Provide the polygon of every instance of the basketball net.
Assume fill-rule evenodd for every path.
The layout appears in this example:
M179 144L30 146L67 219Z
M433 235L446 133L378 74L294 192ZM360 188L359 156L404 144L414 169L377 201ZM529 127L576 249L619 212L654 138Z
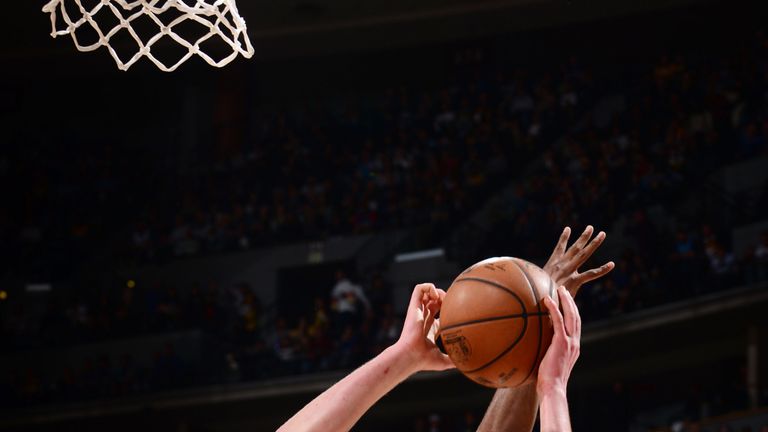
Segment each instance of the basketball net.
M92 51L105 46L116 62L119 69L125 71L144 56L164 72L172 72L193 55L198 55L211 65L217 67L223 67L232 61L240 54L247 58L251 58L254 51L247 34L246 22L239 14L234 0L99 0L89 11L83 6L84 0L50 0L42 10L50 14L52 26L52 37L67 35L71 36L78 50L83 51ZM174 63L162 61L152 51L152 46L162 39L173 41L186 49L186 53ZM212 38L218 38L229 47L227 56L217 61L201 48L201 44ZM203 32L207 27L207 33L195 40L188 40L174 32L174 28L185 21L190 21L202 27ZM143 41L132 25L136 20L143 17L149 17L157 26L158 32ZM121 32L127 32L137 45L138 49L132 52L118 54L118 49L126 50L123 46L117 47L110 44L110 40ZM82 45L76 33L78 29L90 25L98 35L99 41L89 45ZM119 22L111 28L101 28L108 25L103 22L99 23L97 13L109 13L110 9ZM173 17L169 22L165 22L160 18ZM63 28L57 27L57 22L63 25ZM77 17L71 15L76 9Z

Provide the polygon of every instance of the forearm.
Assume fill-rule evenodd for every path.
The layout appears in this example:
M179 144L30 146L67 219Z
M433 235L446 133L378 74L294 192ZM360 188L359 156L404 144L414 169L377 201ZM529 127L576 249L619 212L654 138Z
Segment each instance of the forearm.
M571 432L571 426L568 406L565 388L558 388L542 393L540 409L540 416L541 432Z
M278 432L303 432L348 431L373 404L397 385L416 371L410 358L402 352L401 348L397 344L388 348L375 358L359 368L313 400L281 427Z
M482 432L530 432L533 428L538 410L538 398L535 383L531 383L515 388L497 390L487 410L477 431Z

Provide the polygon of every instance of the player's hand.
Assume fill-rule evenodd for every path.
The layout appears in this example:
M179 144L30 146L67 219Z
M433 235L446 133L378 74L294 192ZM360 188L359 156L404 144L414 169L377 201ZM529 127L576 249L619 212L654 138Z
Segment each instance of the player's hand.
M430 283L416 285L412 294L401 335L396 345L402 354L411 357L414 367L417 371L424 370L443 370L455 367L447 355L443 354L435 344L435 335L439 327L439 321L436 316L442 306L442 302L446 294L443 290L437 288Z
M544 298L544 303L549 312L554 328L554 335L551 343L540 364L537 381L537 392L541 395L554 391L560 391L565 392L571 371L579 356L580 351L581 321L577 307L571 295L566 290L562 285L557 291L558 298L563 310L563 314L550 296Z
M569 226L564 229L551 256L543 268L550 276L556 284L564 286L571 295L575 296L583 284L604 276L614 268L614 263L611 261L599 267L581 273L577 270L593 255L606 238L605 232L601 231L593 238L593 228L590 224L575 242L567 249L567 245L571 232Z

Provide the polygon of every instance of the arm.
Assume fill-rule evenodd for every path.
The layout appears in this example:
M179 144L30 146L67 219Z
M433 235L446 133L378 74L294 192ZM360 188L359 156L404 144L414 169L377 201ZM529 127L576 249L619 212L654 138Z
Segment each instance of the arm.
M497 390L478 428L478 432L494 432L498 431L523 432L532 431L535 422L539 403L535 383L527 383L515 388L505 388Z
M414 373L423 370L443 370L454 367L449 358L438 350L434 343L434 335L439 323L435 318L446 292L437 289L431 284L419 284L413 291L400 339L371 361L362 366L327 390L308 404L280 428L279 432L300 432L348 431L372 405L398 384Z
M603 231L593 238L593 226L587 226L585 230L569 249L567 245L571 231L568 226L564 229L550 258L543 269L547 272L558 285L563 285L574 297L583 284L601 277L610 272L614 266L614 262L608 262L600 267L581 273L577 271L592 255L604 241L606 236ZM515 388L497 390L479 427L478 432L508 431L513 432L528 432L532 430L535 422L539 401L535 381Z
M559 299L563 309L563 315L551 298L547 297L544 302L553 322L554 334L552 341L540 365L537 382L537 392L540 398L540 412L541 432L571 432L571 426L566 393L567 383L571 372L580 352L581 320L575 302L563 286L558 291Z
M376 401L386 394L398 384L416 371L408 360L406 355L394 344L375 358L352 373L313 400L281 427L278 431L348 431Z
M565 391L556 391L552 391L541 395L540 410L541 432L571 432L571 427L567 399Z

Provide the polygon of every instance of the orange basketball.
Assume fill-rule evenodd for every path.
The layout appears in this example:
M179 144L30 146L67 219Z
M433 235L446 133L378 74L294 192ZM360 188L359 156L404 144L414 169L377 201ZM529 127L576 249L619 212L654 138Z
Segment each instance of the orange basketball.
M517 258L502 257L487 259L472 266L458 276L448 290L441 309L439 335L446 352L460 371L474 381L489 387L516 387L535 378L538 366L552 339L553 329L547 310L542 301L544 296L549 295L557 302L556 287L549 275L536 265Z

